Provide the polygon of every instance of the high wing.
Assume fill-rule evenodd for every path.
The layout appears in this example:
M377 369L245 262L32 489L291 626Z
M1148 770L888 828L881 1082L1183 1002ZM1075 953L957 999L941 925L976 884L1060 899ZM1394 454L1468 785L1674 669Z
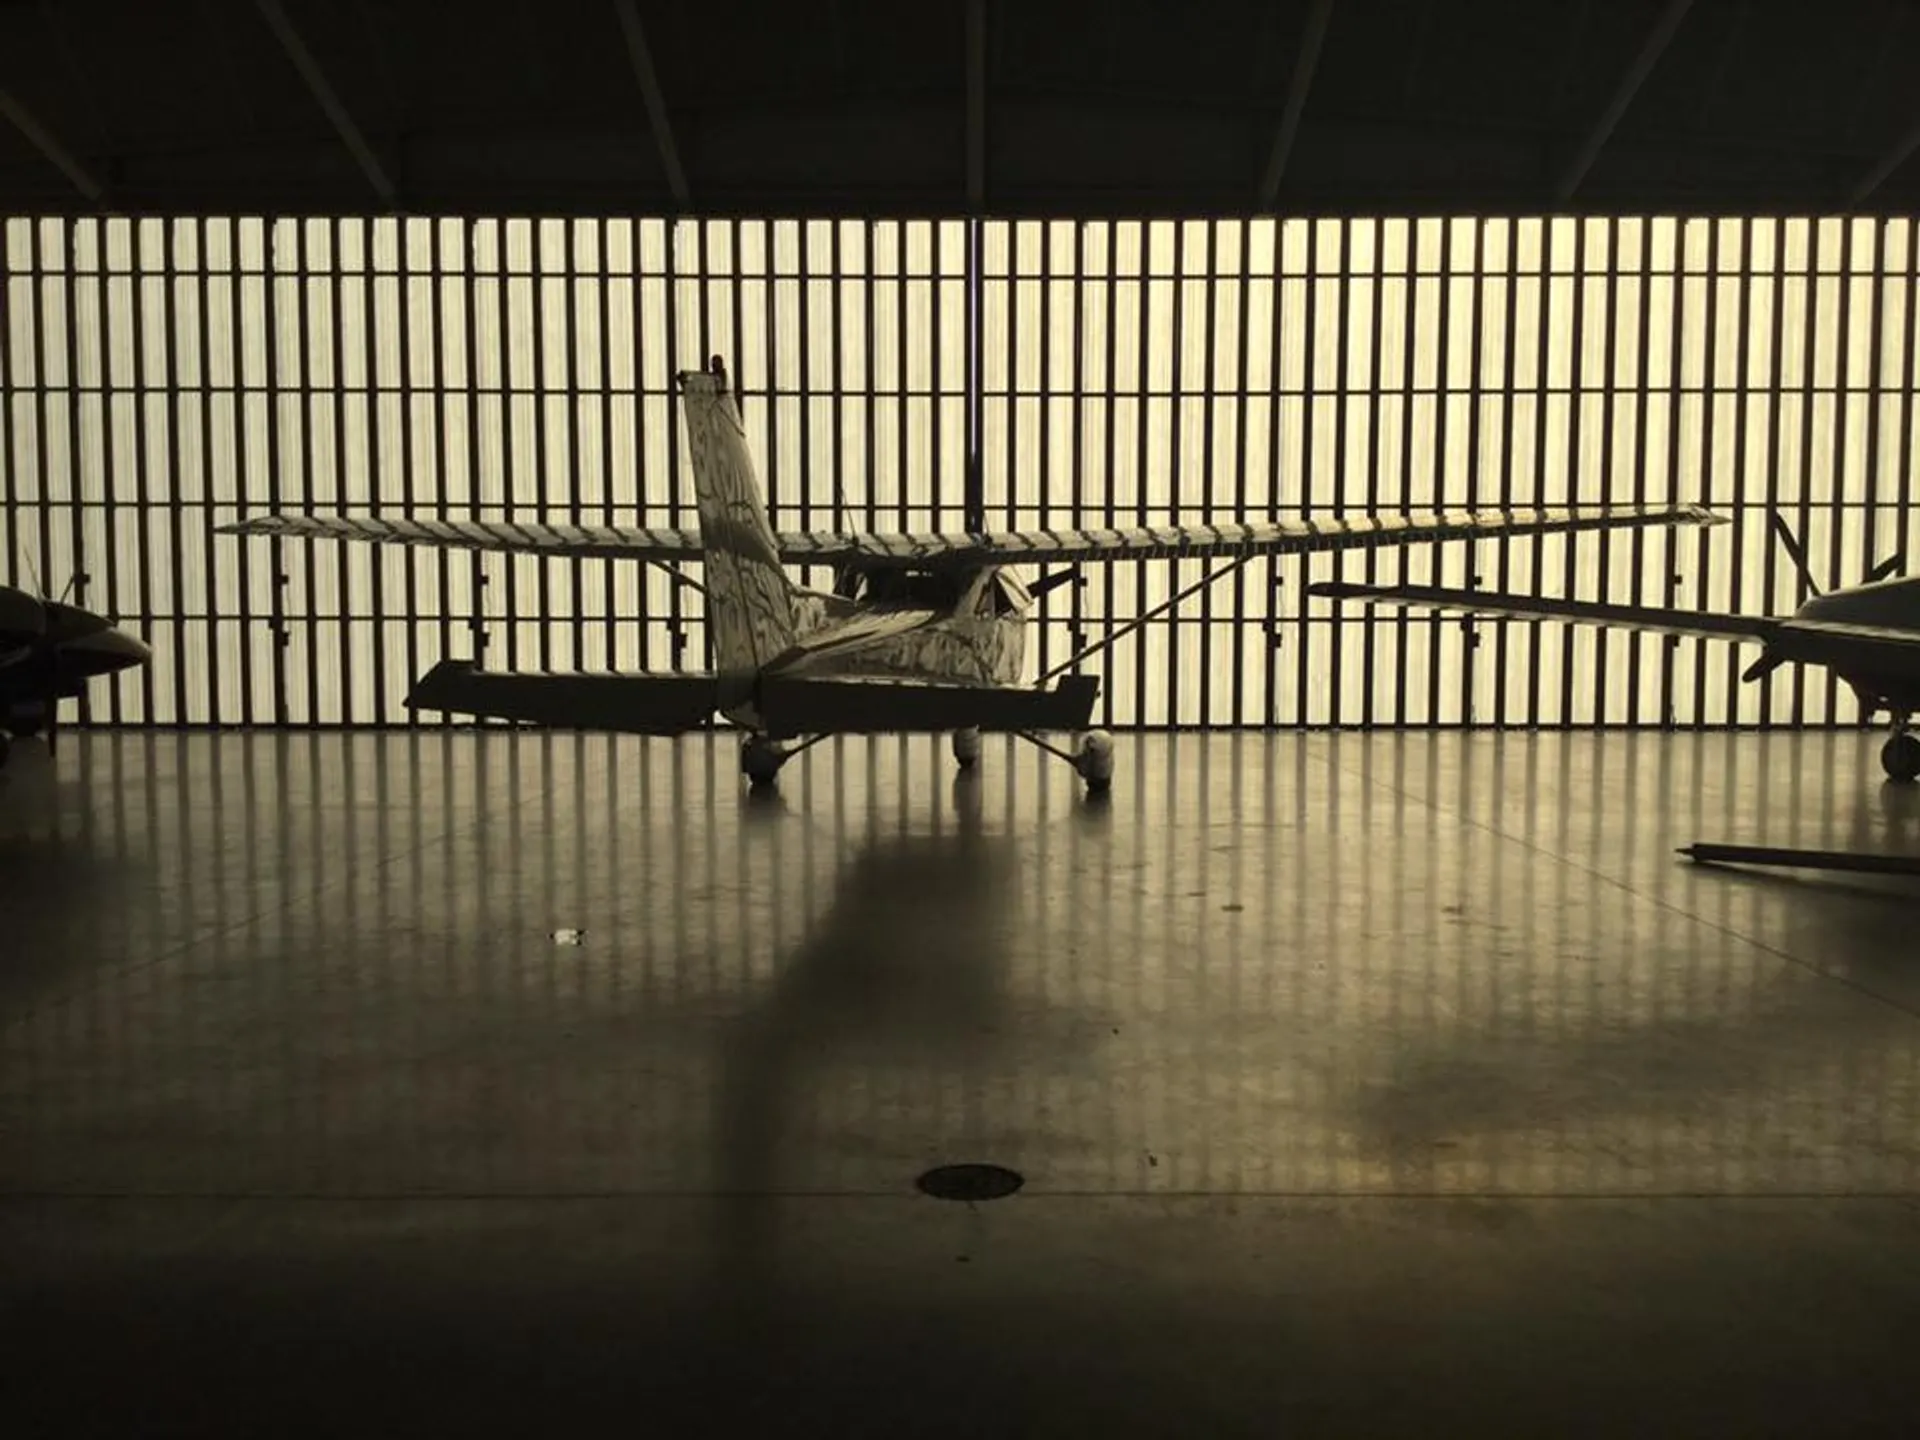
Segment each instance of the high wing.
M1697 505L1469 511L1461 510L1305 518L1268 522L1101 529L1077 528L1006 532L898 534L781 531L776 538L781 561L792 564L829 564L861 569L1102 562L1292 554L1469 539L1494 539L1653 526L1725 523ZM222 533L293 538L333 539L491 550L552 556L666 561L699 559L703 550L697 529L549 525L529 522L269 515L218 526Z
M1307 586L1309 595L1369 604L1396 604L1471 614L1582 622L1672 634L1731 639L1769 640L1791 622L1762 617L1583 601L1507 593L1417 586L1379 586L1342 582L1321 582Z

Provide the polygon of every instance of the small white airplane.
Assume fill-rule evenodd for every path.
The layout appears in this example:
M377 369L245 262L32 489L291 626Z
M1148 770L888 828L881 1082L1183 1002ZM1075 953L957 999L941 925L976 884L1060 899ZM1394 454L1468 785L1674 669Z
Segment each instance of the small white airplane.
M1475 616L1503 616L1585 622L1651 632L1759 642L1763 651L1742 674L1743 682L1759 681L1787 662L1830 669L1851 687L1868 719L1883 710L1890 714L1891 732L1880 755L1887 777L1906 784L1920 777L1920 737L1912 732L1913 716L1920 711L1920 577L1887 578L1905 566L1899 554L1873 567L1863 585L1822 593L1812 577L1803 547L1776 512L1769 516L1775 534L1792 559L1801 581L1803 601L1791 616L1753 616L1419 586L1379 586L1325 581L1308 587L1308 594L1339 600L1427 608Z
M716 712L743 731L741 767L754 786L771 786L785 760L834 733L952 732L955 759L966 769L978 760L981 730L1016 733L1070 763L1093 794L1107 790L1114 770L1112 737L1089 727L1098 680L1067 672L1215 580L1258 556L1463 539L1476 540L1644 526L1719 523L1697 506L1440 512L1138 528L942 534L779 533L770 526L735 396L717 356L706 369L678 374L699 523L698 531L499 522L272 515L222 525L222 532L259 536L327 538L664 563L703 561L713 671L657 674L487 672L470 660L444 659L417 683L406 703L412 707L576 729L675 735L706 727ZM1023 583L1008 566L1214 558L1224 563L1029 683L1023 683L1028 615L1040 597L1075 577L1068 567ZM830 565L837 579L831 592L796 587L782 569L789 564ZM1076 732L1072 750L1057 750L1034 731Z

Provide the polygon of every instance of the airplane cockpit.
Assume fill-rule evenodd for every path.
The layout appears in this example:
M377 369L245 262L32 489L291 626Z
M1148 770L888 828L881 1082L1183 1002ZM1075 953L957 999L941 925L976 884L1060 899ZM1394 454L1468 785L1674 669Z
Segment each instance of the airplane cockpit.
M970 572L939 568L926 570L885 568L863 571L849 577L850 586L841 591L859 603L933 609L986 618L1006 617L1024 612L1032 602L1031 592L1014 574L998 568Z

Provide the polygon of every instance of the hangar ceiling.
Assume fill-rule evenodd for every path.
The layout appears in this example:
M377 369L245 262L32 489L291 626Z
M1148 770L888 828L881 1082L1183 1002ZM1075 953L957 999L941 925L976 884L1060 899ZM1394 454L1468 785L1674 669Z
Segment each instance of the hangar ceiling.
M965 0L912 6L887 0L696 4L683 0L85 0L0 0L0 213L225 213L1015 215L1913 213L1920 184L1920 5L1910 0L1213 0Z

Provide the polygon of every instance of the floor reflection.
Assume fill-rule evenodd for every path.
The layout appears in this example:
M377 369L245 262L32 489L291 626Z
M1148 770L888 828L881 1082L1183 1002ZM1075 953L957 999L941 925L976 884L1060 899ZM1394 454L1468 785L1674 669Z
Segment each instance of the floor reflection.
M996 1033L1009 1024L1007 941L1017 895L1021 851L1016 838L983 829L978 781L968 778L954 783L952 811L942 828L874 835L849 854L837 873L830 903L801 944L785 957L762 998L729 1026L724 1038L715 1135L719 1150L716 1248L733 1293L746 1298L778 1275L772 1248L772 1203L790 1188L781 1170L795 1098L815 1091L831 1077L857 1087L880 1086L888 1068L933 1066L962 1083L989 1061ZM747 803L755 824L794 819L783 801L767 796ZM902 1175L899 1190L908 1194L912 1176Z

